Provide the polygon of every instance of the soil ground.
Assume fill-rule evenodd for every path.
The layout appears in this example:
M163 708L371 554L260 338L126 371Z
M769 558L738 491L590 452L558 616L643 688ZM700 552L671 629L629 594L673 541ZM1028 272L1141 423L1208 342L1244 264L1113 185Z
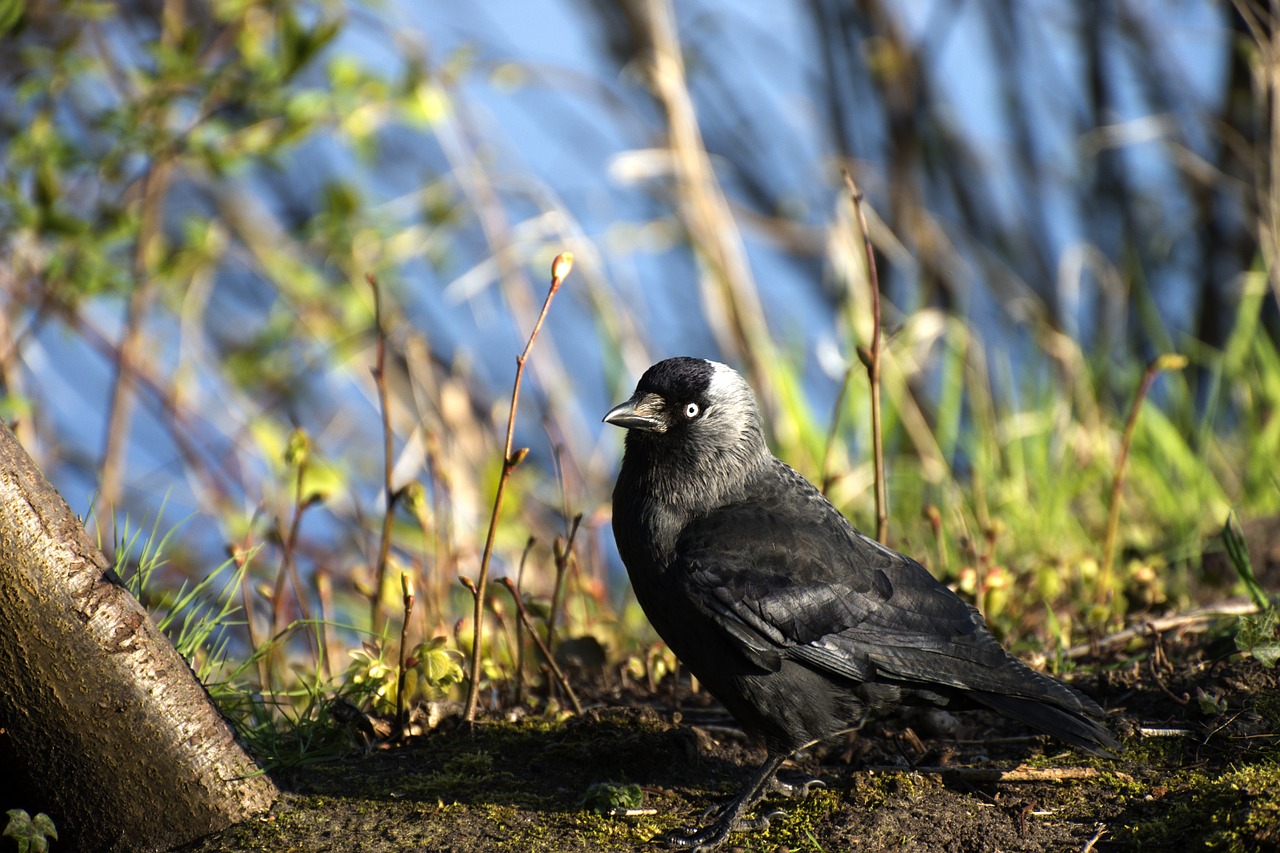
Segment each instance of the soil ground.
M1118 760L1092 759L990 714L905 713L799 755L780 775L795 782L816 776L827 784L802 801L769 799L757 814L779 811L765 831L736 834L724 849L748 851L1155 851L1280 849L1280 673L1234 650L1230 620L1190 620L1162 632L1138 630L1128 641L1105 645L1079 660L1070 682L1102 703L1126 749ZM709 698L666 683L654 693L627 687L615 676L612 683L582 684L590 707L583 715L485 720L466 730L451 719L402 745L367 748L336 762L311 764L274 774L285 793L271 814L203 840L188 851L647 851L661 849L654 836L699 821L704 810L736 792L765 753L748 742ZM636 816L607 815L610 804L639 807Z

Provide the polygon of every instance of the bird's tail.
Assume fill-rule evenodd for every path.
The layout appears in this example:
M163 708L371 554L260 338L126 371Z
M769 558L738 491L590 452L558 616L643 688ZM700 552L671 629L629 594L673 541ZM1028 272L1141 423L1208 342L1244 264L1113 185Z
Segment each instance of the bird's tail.
M1065 708L1037 699L978 691L967 694L975 701L993 710L1021 721L1033 728L1100 757L1117 758L1121 745L1111 732L1094 716L1101 716L1102 710L1085 698L1081 703L1079 710Z

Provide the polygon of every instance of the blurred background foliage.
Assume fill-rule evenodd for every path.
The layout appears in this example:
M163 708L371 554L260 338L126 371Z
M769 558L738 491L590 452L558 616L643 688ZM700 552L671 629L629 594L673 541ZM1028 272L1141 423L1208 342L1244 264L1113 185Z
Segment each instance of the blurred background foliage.
M1255 0L1030 0L814 0L777 3L557 0L463 4L273 0L0 0L0 410L64 495L140 570L153 606L194 606L193 587L225 621L228 595L239 607L232 648L269 648L256 676L270 682L280 642L333 675L350 647L381 666L382 648L358 640L397 629L399 583L373 588L385 497L370 273L382 286L394 471L393 571L415 576L420 599L409 643L447 634L469 644L462 576L474 576L497 477L513 363L538 312L551 259L566 248L578 257L530 362L515 445L532 451L510 482L494 571L519 579L535 613L566 636L587 634L652 678L651 634L628 601L607 521L621 438L597 423L653 360L683 353L718 358L744 370L761 395L776 452L818 482L861 528L873 529L867 382L856 353L871 338L870 285L841 167L864 189L883 293L890 539L975 599L1007 637L1060 648L1135 611L1186 606L1205 582L1201 553L1232 507L1253 518L1280 511L1280 364L1276 269L1276 9ZM1187 356L1186 369L1160 373L1134 425L1113 556L1103 546L1125 425L1147 364L1166 352ZM495 588L490 677L509 676L523 646L508 595ZM127 518L174 526L163 560L128 555ZM286 625L319 618L324 626L277 643ZM219 564L238 582L205 584Z

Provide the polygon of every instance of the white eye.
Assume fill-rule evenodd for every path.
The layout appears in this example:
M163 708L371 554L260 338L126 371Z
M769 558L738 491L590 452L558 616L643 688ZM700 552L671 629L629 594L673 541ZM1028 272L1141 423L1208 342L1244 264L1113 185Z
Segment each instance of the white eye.
M701 412L701 410L697 403L689 402L684 408L683 413L686 418L690 420L697 418Z

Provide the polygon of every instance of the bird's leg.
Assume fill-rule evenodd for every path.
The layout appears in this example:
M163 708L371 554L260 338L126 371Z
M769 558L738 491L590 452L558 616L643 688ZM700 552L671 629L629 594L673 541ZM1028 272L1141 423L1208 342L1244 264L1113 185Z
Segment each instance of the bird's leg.
M771 753L751 778L741 793L716 811L713 820L701 827L683 828L666 833L660 840L669 847L699 852L713 850L725 841L732 832L744 830L760 830L768 827L769 816L750 820L745 819L744 815L772 789L775 775L778 769L788 756L782 753Z

